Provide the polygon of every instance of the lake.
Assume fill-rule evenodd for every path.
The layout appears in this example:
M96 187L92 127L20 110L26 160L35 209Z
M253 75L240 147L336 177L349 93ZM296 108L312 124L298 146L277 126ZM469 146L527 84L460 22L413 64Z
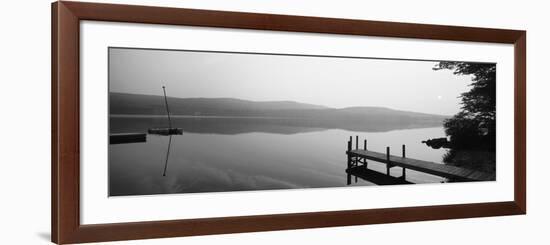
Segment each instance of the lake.
M184 117L175 116L172 122L174 127L184 128L184 134L169 136L147 135L147 142L109 145L109 196L236 191L305 188L338 187L347 186L346 161L346 148L349 137L359 135L362 148L363 139L368 139L368 150L385 152L386 146L391 147L392 154L400 155L402 143L407 146L407 157L440 163L447 149L433 149L420 142L427 139L445 137L443 127L419 128L397 128L387 131L387 125L372 126L373 130L369 132L359 132L336 128L315 128L294 123L288 120L276 120L272 118ZM146 132L148 127L167 127L166 117L118 115L110 117L110 133L137 132ZM414 183L438 183L446 180L443 178L407 169L407 180ZM385 164L369 161L369 168L385 174ZM353 179L351 186L375 185L369 181ZM392 168L391 176L401 177L401 168ZM169 143L170 147L168 161L165 161Z

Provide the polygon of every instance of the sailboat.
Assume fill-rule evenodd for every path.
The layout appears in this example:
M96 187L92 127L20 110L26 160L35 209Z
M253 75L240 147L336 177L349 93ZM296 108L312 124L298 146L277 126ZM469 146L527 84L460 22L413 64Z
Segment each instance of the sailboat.
M168 123L168 128L149 128L148 131L149 134L166 135L180 135L184 132L182 128L176 128L172 127L170 113L168 104L167 99L165 86L162 86L164 94L165 105L167 113Z

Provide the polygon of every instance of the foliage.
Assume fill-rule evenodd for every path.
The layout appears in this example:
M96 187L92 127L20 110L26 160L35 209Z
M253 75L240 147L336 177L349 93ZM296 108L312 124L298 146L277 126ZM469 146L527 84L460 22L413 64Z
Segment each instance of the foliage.
M464 62L450 62L444 61L437 64L433 69L438 70L446 69L451 70L457 75L468 75L472 77L471 89L460 95L462 108L460 112L444 122L445 132L450 138L451 147L455 149L495 150L496 138L496 64Z

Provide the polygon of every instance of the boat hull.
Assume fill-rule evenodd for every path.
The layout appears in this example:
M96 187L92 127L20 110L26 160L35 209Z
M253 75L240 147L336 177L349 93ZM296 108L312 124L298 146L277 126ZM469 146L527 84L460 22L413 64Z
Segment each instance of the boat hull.
M149 128L148 131L149 134L166 135L180 135L183 133L183 129L181 128Z

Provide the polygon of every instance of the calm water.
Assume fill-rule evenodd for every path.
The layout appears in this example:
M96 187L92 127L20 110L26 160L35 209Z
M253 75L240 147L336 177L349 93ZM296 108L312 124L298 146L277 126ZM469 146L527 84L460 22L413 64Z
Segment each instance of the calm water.
M444 136L443 128L399 129L383 132L356 132L339 129L328 129L310 128L290 123L266 123L273 121L268 119L218 118L203 119L197 118L179 118L174 120L174 126L184 128L184 135L165 136L147 135L147 141L142 143L119 144L109 145L109 187L111 196L232 191L347 186L346 161L345 153L347 141L351 135L359 135L362 148L362 139L368 139L368 149L385 153L385 146L390 146L394 155L400 155L401 145L406 144L408 157L441 163L445 149L434 150L421 143L422 140ZM148 127L166 127L165 119L141 117L111 117L110 122L111 132L145 132ZM445 180L439 177L413 171L407 169L407 180L416 183L437 183ZM385 172L385 164L370 162L369 169ZM359 179L356 183L354 179L351 185L373 185L372 183ZM401 168L392 168L392 176L401 176ZM165 164L169 141L171 146L168 160Z

